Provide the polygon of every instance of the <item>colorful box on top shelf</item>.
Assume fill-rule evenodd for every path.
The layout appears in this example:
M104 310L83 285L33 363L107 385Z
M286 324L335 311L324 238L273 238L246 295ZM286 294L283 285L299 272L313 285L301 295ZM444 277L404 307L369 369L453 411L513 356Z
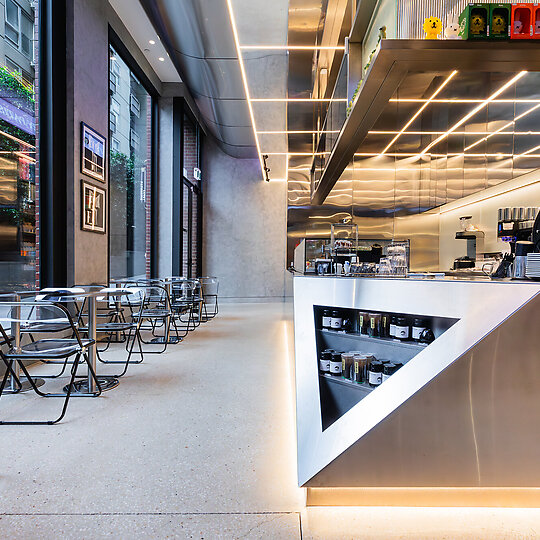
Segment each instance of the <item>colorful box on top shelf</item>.
M490 8L489 4L475 3L470 3L462 12L459 17L460 35L464 40L488 39L488 25L490 14Z
M489 37L491 39L507 39L510 37L511 17L511 3L494 3L489 5L490 10L488 27Z
M534 6L534 16L532 30L532 34L533 39L540 39L540 5L536 4Z
M533 35L533 26L535 6L531 3L512 3L511 24L511 39L532 39Z

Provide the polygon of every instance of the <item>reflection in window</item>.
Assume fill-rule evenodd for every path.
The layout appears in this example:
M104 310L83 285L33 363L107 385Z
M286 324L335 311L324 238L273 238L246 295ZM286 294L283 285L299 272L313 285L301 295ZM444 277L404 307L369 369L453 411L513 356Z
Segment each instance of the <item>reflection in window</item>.
M37 279L36 264L37 239L36 231L36 110L34 83L34 68L29 59L31 55L34 23L29 2L26 7L31 11L26 12L16 3L11 0L6 0L3 12L5 20L5 40L11 47L4 46L5 52L10 49L16 61L6 56L1 57L0 74L0 290L9 290L35 287ZM13 47L22 53L15 51Z
M110 201L110 276L114 279L130 277L144 277L149 269L150 246L147 231L149 226L150 212L149 182L150 174L150 153L151 97L113 48L110 49L110 142L110 166L109 179Z

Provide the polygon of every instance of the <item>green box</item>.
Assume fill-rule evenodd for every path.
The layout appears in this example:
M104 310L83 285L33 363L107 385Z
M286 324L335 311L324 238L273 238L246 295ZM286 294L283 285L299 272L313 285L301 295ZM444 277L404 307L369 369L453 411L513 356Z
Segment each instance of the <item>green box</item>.
M488 34L490 10L490 5L481 3L469 3L459 16L459 22L460 30L459 35L465 40L484 40L488 39Z
M489 4L490 10L488 28L489 39L510 39L511 11L511 4L507 3L495 3Z

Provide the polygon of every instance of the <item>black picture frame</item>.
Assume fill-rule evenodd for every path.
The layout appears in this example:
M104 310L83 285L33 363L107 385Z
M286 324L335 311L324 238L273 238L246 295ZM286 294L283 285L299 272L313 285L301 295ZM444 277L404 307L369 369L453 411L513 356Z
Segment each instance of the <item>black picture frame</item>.
M104 188L95 185L81 178L81 229L87 231L102 234L106 234L107 221L106 217L107 211L107 193Z
M80 167L81 165L81 173L104 183L106 182L107 146L107 139L84 122L81 122Z

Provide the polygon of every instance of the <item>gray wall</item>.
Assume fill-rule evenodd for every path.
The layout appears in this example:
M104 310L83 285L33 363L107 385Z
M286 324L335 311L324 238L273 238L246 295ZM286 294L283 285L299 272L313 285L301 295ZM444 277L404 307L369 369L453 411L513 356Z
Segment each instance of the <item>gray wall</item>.
M81 230L81 214L80 185L82 177L101 188L108 185L82 175L80 171L80 122L84 121L101 134L108 138L108 79L109 75L108 50L108 2L104 0L79 0L73 3L73 34L67 38L72 40L72 46L68 56L73 72L68 74L68 142L68 156L68 281L78 284L107 283L108 253L108 236ZM70 165L74 174L70 179L69 169ZM70 208L69 201L74 202Z
M161 91L161 83L148 62L112 8L107 0L78 0L68 4L67 24L68 32L67 61L68 65L67 82L67 102L68 142L66 150L68 207L66 213L68 241L68 284L106 283L108 278L108 234L104 235L81 230L81 217L80 184L83 177L80 171L80 122L84 121L108 139L109 119L108 115L109 47L108 28L110 24L158 91ZM89 182L107 189L108 185L87 177Z
M207 138L203 150L203 185L204 215L203 274L219 277L220 283L220 298L233 301L280 301L284 299L289 278L285 268L286 238L286 182L263 182L258 160L244 160L232 158L221 151L214 142Z

